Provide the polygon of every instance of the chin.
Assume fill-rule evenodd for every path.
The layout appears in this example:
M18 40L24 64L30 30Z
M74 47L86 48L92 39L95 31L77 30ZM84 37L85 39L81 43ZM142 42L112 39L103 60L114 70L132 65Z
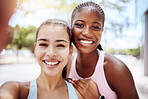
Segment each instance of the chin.
M78 51L81 53L90 53L92 50L85 48L78 48Z

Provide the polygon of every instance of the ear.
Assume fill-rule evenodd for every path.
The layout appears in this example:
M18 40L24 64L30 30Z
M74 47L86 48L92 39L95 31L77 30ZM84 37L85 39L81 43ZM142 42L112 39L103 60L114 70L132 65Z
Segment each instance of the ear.
M73 53L73 45L70 45L70 54L69 52L70 56L71 57Z

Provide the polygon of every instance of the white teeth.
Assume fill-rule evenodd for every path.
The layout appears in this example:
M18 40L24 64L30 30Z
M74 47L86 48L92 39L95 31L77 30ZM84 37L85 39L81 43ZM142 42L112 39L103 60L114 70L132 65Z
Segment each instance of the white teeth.
M49 62L45 61L46 64L51 65L55 65L59 63L57 62Z
M94 42L92 41L80 40L80 42L90 44Z

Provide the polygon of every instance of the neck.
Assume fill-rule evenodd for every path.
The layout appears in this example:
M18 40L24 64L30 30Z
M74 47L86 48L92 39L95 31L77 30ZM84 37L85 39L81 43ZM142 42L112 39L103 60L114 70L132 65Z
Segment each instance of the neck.
M95 50L89 53L82 53L80 52L79 51L77 52L78 53L78 56L77 56L77 64L78 64L78 66L82 66L83 67L84 66L86 68L86 67L90 67L95 65L92 65L92 64L96 64L97 61L99 57L99 53L98 53L97 49L95 49ZM90 65L91 64L91 65Z
M41 71L41 73L37 80L38 86L49 90L53 90L57 88L62 86L63 84L64 86L64 82L65 83L63 78L62 77L62 73L61 72L58 74L54 76L50 76Z
M80 77L85 78L92 76L93 72L94 73L96 65L98 61L99 55L99 53L96 48L95 50L89 53L82 53L78 52L78 55L76 61L76 68L77 72Z

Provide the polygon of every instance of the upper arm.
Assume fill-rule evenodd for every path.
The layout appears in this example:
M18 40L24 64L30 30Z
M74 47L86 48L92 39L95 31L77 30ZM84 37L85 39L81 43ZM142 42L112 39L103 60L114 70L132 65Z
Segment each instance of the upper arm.
M0 88L0 99L17 99L18 95L18 84L14 82L7 82L3 84Z
M136 89L132 75L130 71L126 65L121 61L117 59L113 60L111 64L113 66L109 66L111 67L110 71L111 70L110 75L111 81L111 85L112 83L113 88L117 94L118 98L121 99L138 99L138 95Z
M122 70L118 70L116 71L117 73L115 75L116 81L114 81L114 84L115 90L117 93L120 99L126 99L124 98L129 99L137 99L138 96L137 93L133 78L131 73L127 67L125 65L124 67L123 65Z

